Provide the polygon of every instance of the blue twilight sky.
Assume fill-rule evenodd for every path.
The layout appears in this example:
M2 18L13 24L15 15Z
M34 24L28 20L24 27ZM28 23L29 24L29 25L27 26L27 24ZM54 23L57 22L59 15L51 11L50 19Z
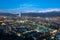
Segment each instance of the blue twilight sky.
M0 10L12 9L16 9L14 10L18 9L23 11L24 10L38 10L43 9L47 9L51 8L51 9L55 8L59 9L60 7L60 0L0 0Z

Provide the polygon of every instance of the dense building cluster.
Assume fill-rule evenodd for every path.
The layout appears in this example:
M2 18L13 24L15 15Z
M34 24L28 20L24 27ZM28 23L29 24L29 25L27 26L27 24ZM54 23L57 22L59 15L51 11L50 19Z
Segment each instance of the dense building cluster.
M51 18L35 17L26 16L18 17L20 16L15 17L7 16L0 16L0 40L60 40L60 22L59 17ZM55 19L56 19L56 20L55 21Z

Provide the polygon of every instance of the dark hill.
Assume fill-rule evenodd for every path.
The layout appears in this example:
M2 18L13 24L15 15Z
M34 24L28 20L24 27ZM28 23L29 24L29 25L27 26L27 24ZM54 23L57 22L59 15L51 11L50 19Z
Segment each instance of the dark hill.
M0 16L17 16L18 14L6 13L4 13L0 12Z
M54 12L49 12L41 13L43 12L39 13L30 12L28 13L23 13L20 15L25 16L32 16L37 17L35 16L46 17L60 17L60 11L52 11Z

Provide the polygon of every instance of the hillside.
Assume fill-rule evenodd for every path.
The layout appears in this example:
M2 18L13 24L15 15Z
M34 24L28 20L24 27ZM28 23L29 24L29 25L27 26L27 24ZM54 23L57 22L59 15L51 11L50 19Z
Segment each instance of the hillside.
M17 16L18 14L6 13L0 12L0 16Z
M20 15L24 16L32 16L37 17L35 16L46 17L60 17L60 11L52 11L54 12L50 12L40 13L33 13L35 12L23 13Z

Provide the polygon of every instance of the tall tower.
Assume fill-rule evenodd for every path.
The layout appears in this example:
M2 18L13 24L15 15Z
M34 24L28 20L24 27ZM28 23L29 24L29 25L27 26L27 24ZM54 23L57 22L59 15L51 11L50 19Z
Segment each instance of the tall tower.
M21 13L19 13L19 17L21 17Z

